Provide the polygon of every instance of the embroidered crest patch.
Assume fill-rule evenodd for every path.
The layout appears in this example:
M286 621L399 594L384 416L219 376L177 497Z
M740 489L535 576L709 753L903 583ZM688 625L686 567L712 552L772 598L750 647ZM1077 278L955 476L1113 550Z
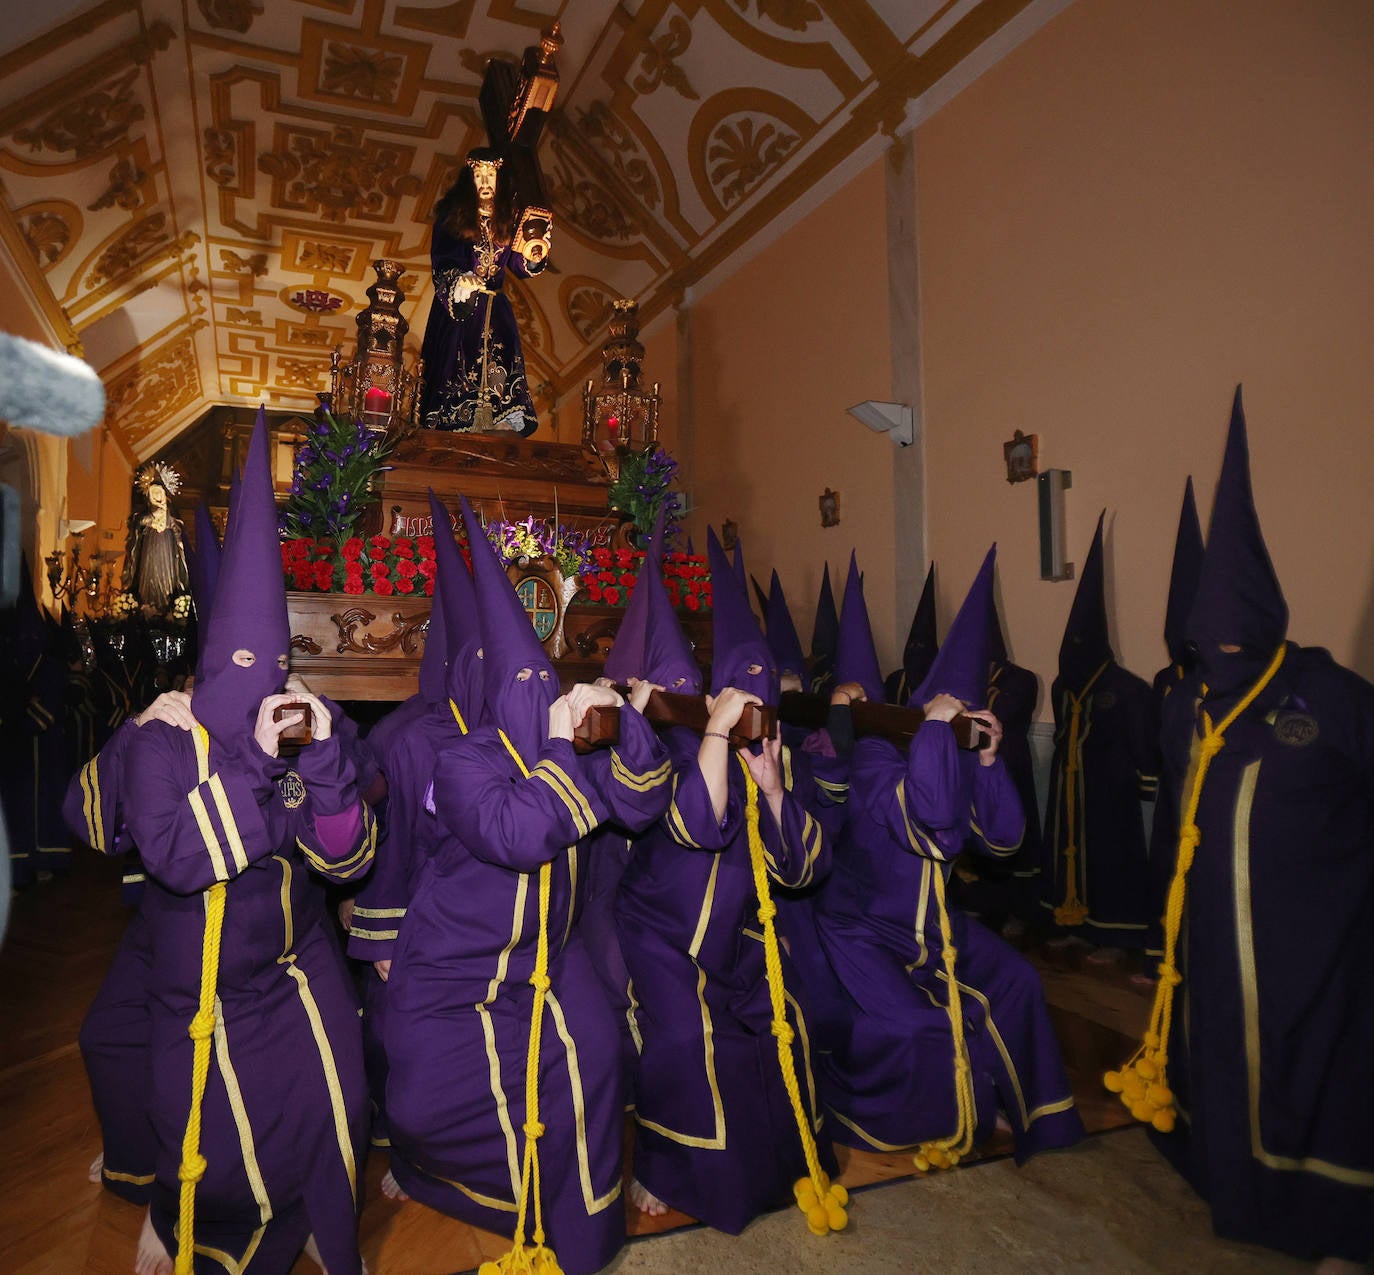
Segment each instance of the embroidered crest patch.
M306 792L303 782L297 773L289 770L278 782L279 791L285 806L289 809L295 809L302 805L305 800Z
M1278 715L1274 724L1274 736L1279 742L1290 746L1299 747L1308 745L1315 741L1319 734L1319 725L1315 718L1308 714L1300 712L1283 712Z

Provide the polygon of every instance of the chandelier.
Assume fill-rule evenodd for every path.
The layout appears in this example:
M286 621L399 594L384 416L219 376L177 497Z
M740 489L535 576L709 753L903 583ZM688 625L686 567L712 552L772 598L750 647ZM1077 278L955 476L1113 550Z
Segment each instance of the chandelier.
M583 447L597 457L611 482L618 478L621 461L628 454L643 452L657 441L660 398L658 381L647 391L639 384L645 348L639 341L638 302L624 298L615 300L609 327L610 338L602 349L603 372L600 384L589 378L584 391Z
M47 577L54 599L74 611L83 598L86 611L93 615L102 613L109 600L113 574L112 567L119 554L111 550L94 550L86 562L81 562L84 533L95 525L92 520L63 520L60 526L59 544L45 559ZM71 543L65 553L60 542L64 538ZM106 532L109 539L114 533Z

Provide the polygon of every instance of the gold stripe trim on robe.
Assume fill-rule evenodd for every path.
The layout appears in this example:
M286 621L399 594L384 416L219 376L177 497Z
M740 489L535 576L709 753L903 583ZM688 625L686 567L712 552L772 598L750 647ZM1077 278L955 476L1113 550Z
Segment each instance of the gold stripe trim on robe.
M1244 1044L1247 1068L1248 1110L1252 1158L1266 1167L1278 1171L1306 1172L1359 1189L1374 1187L1374 1173L1312 1156L1292 1157L1272 1153L1264 1147L1260 1113L1262 1052L1257 968L1254 945L1251 882L1250 820L1261 761L1257 759L1244 768L1236 801L1233 837L1233 883L1237 952L1244 1016Z

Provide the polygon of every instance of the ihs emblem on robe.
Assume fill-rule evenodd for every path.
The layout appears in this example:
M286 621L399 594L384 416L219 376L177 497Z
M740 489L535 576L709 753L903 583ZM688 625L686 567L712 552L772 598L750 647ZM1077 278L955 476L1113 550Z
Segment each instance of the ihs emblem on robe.
M1276 718L1274 724L1275 738L1281 743L1296 747L1307 746L1316 740L1319 734L1319 726L1315 718L1308 714L1300 712L1282 712Z
M284 804L287 809L296 809L304 803L306 796L306 790L302 780L296 772L290 770L278 782L279 792Z

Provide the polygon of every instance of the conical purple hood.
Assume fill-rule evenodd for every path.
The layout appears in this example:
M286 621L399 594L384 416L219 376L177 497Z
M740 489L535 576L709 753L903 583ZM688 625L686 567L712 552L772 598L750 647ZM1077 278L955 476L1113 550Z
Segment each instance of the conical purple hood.
M431 488L428 492L431 510L435 558L435 569L430 614L426 630L425 643L418 674L418 689L421 700L430 705L443 704L448 697L447 684L448 643L443 598L446 576L452 573L451 557L458 557L452 537L448 532L449 522L448 516ZM443 547L446 540L452 553Z
M735 577L741 588L745 593L747 601L748 576L745 565L742 538L737 535L735 543L733 547L731 563Z
M1079 693L1103 664L1114 659L1109 638L1105 599L1104 554L1103 544L1105 509L1099 516L1093 541L1085 562L1061 643L1059 658L1059 675L1068 690Z
M200 626L200 645L194 696L194 714L223 748L250 744L260 701L284 688L290 637L276 510L269 464L269 439L264 408L260 407L245 461L243 479L231 511L208 621ZM234 660L236 651L252 656L248 668Z
M884 682L875 648L860 575L855 555L852 551L839 622L839 634L835 659L835 684L855 682L862 686L868 699L876 704L885 702Z
M733 686L758 696L765 703L777 703L778 679L771 654L750 608L745 585L735 573L713 530L708 528L708 557L712 582L713 658L711 689L717 695L725 686Z
M772 572L766 607L765 636L780 675L791 672L805 683L808 671L806 659L777 571Z
M438 702L452 699L469 730L482 722L484 663L477 655L482 643L476 596L471 574L452 533L452 521L447 510L430 491L431 510L435 535L436 564L437 568L435 598L442 603L442 633L444 641L444 684Z
M1235 394L1224 460L1216 493L1196 595L1187 628L1187 637L1197 643L1200 663L1211 691L1226 689L1242 680L1252 680L1251 671L1267 662L1287 634L1288 610L1262 535L1251 486L1246 428L1239 385ZM1219 651L1222 645L1238 645L1242 650L1234 656Z
M813 659L818 662L824 661L827 669L832 667L838 637L839 621L834 600L827 561L825 565L815 615L811 647Z
M995 619L994 582L996 547L995 542L990 548L926 675L909 700L909 705L921 707L941 692L952 695L971 707L982 707L986 705L989 676L989 622Z
M767 637L767 628L769 620L769 595L751 573L749 577L749 584L752 589L754 599L758 605L758 609L762 622L765 635Z
M661 571L655 571L642 578L636 592L645 591L646 625L643 641L643 658L639 675L675 693L696 694L702 690L703 677L690 643L685 636L670 601Z
M994 592L994 598L989 617L989 644L988 655L990 666L1007 662L1008 654L1004 638L1003 630L997 606Z
M197 504L194 514L195 537L194 546L188 549L188 566L193 604L197 617L203 622L209 616L218 579L221 551L221 547L205 501L201 499Z
M643 677L644 646L649 600L643 584L650 575L658 575L661 579L666 508L666 501L659 511L636 586L626 607L604 666L605 676L620 684L626 684L631 677Z
M1183 663L1187 657L1187 625L1196 596L1204 551L1204 545L1191 475L1186 482L1175 543L1164 629L1164 637L1172 663Z
M939 649L937 630L934 565L931 561L922 591L915 610L903 652L903 665L907 685L915 687L923 681Z
M13 624L14 657L22 675L26 677L49 647L50 636L45 612L39 604L33 587L34 579L26 554L23 554Z
M548 736L548 708L560 694L557 675L480 521L465 496L460 500L472 564L473 583L482 638L484 701L488 720L504 730L528 765L533 765ZM519 676L525 669L530 671L524 679Z

